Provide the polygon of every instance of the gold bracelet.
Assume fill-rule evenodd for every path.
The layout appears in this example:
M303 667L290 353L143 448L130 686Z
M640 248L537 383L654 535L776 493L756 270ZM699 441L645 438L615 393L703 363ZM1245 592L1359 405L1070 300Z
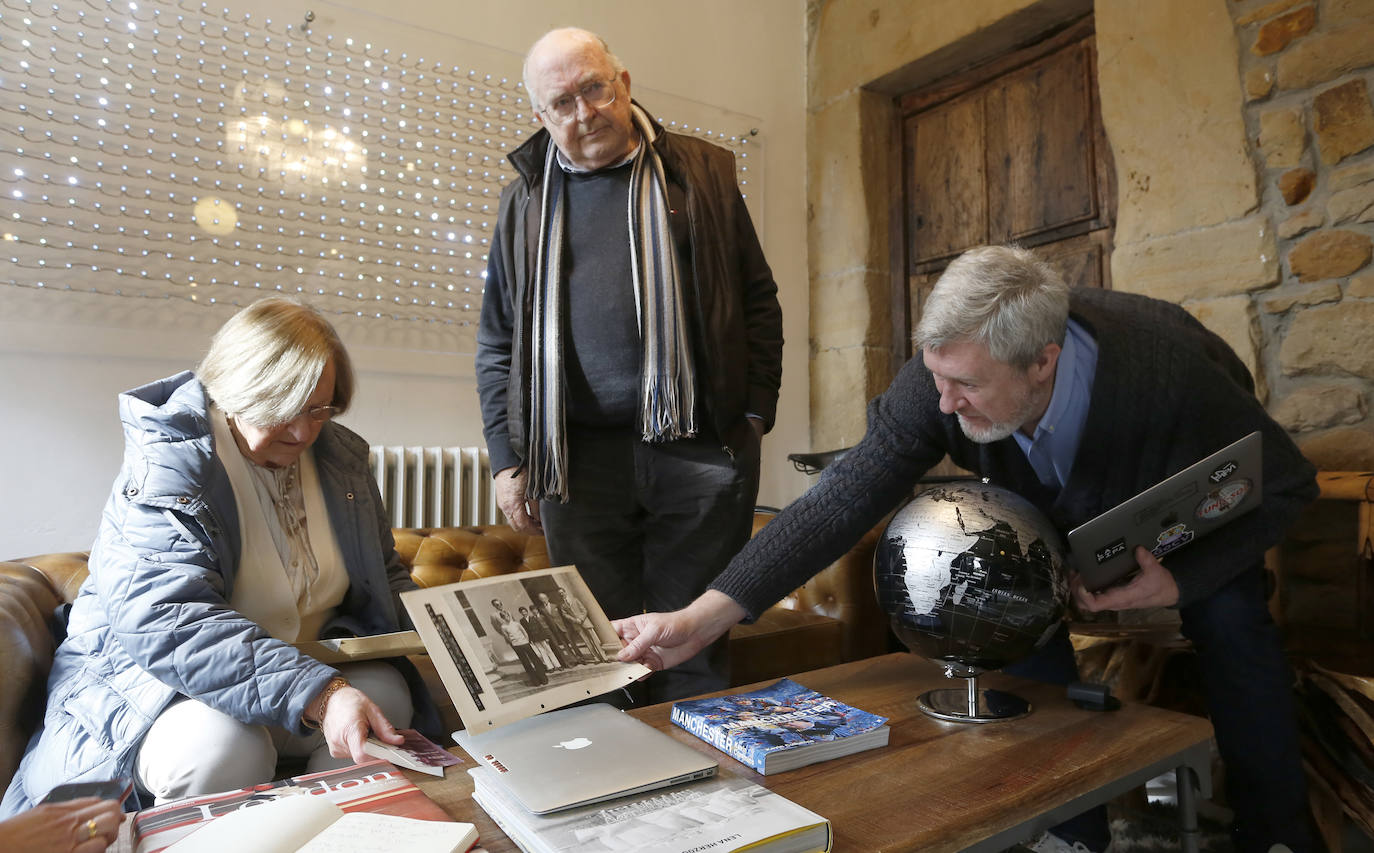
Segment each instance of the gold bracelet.
M322 690L318 702L319 711L316 720L310 720L303 713L301 722L308 728L320 730L323 724L329 700L337 691L349 685L348 680L341 676L334 676Z

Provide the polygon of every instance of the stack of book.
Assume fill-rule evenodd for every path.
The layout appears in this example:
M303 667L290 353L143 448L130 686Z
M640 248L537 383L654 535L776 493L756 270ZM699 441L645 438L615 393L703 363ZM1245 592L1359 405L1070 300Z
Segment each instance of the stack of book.
M569 851L627 849L657 853L756 851L763 853L826 853L832 845L831 826L824 818L766 788L722 768L704 779L694 763L673 755L680 750L700 762L699 753L666 734L604 705L563 710L518 723L499 733L457 734L460 745L482 765L468 771L473 779L475 801L525 853L565 853ZM785 679L764 690L730 696L677 702L672 713L674 722L762 773L775 772L887 744L886 719L851 707ZM656 783L644 784L643 777L656 771ZM613 765L610 781L602 779Z
M524 853L561 853L584 850L634 850L640 853L683 853L708 850L719 853L749 849L752 853L829 853L833 841L828 820L761 786L722 771L715 776L656 791L540 815L525 810L503 786L496 771L484 766L468 770L474 781L473 799Z

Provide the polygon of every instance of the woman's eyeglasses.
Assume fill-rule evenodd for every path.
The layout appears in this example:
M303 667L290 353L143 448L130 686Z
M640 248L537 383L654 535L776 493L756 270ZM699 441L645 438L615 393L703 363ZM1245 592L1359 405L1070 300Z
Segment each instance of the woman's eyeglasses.
M329 420L341 411L340 407L332 405L317 405L308 407L303 413L312 421L317 423L321 423Z

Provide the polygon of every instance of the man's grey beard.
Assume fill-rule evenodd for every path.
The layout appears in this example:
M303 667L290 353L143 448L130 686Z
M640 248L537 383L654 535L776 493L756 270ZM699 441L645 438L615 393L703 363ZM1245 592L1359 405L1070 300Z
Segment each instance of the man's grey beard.
M975 428L968 422L962 414L957 414L958 423L962 431L968 439L976 443L985 444L996 442L1008 437L1019 428L1020 424L993 423L983 428Z
M994 422L983 428L973 427L965 418L962 413L956 413L961 430L969 440L982 445L1002 440L1010 436L1043 410L1034 393L1028 389L1018 397L1015 408L1008 422Z

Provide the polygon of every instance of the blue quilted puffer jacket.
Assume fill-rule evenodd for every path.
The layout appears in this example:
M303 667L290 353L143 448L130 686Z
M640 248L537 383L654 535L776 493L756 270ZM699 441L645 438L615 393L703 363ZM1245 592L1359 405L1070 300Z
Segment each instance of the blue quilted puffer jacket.
M120 394L119 406L125 437L124 462L108 499L90 557L90 573L71 608L66 637L54 656L43 728L34 736L0 807L0 818L29 808L56 784L131 775L138 746L155 718L180 694L197 699L243 722L278 726L303 733L300 722L305 706L338 671L299 653L229 607L240 556L237 510L225 470L215 455L204 388L190 371ZM396 594L414 586L394 550L391 530L367 465L367 445L359 436L332 422L325 425L313 447L326 507L350 578L350 590L322 636L359 635L399 630L404 616ZM433 706L418 694L417 717Z

